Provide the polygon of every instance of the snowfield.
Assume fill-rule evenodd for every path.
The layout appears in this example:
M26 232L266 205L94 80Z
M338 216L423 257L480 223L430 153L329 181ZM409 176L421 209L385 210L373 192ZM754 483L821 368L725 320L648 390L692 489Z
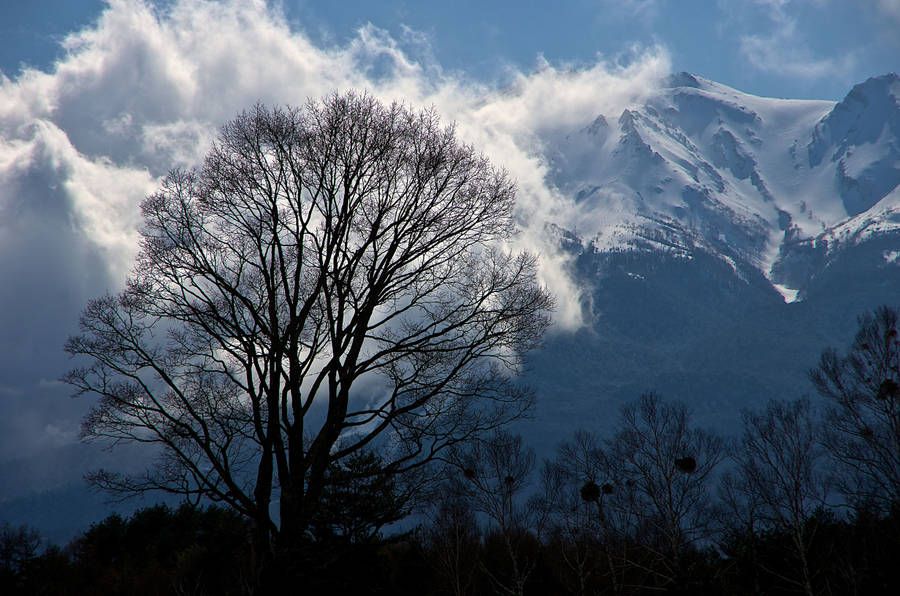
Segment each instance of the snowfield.
M900 223L900 83L896 73L874 78L858 85L840 102L773 99L753 96L686 73L670 76L663 87L642 105L618 114L598 114L592 122L546 149L553 183L564 193L577 199L579 230L565 230L593 251L642 250L686 254L698 248L716 256L740 272L749 267L758 271L789 301L804 297L810 274L798 274L796 264L785 265L810 246L827 246L827 254L876 235L896 231Z

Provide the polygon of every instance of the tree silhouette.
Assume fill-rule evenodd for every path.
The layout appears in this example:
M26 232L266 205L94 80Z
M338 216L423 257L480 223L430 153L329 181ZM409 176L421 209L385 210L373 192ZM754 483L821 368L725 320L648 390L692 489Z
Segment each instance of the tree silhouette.
M582 596L595 593L598 585L610 586L613 594L621 590L624 557L618 548L621 544L620 538L604 508L604 500L615 491L609 480L603 448L598 438L588 431L577 431L571 440L560 445L556 459L545 461L540 480L540 491L533 501L538 514L538 531L542 539L553 546L552 552L557 555L556 565L561 583L567 587L570 593Z
M715 529L712 500L708 490L713 472L724 456L724 441L714 434L694 427L687 407L679 402L666 402L652 392L623 407L619 429L607 448L608 476L614 480L616 490L605 505L629 524L621 530L631 535L645 558L650 580L661 586L680 587L690 574L692 551L700 542L712 536Z
M792 402L770 401L763 412L744 411L742 415L744 426L744 434L734 454L740 479L731 486L739 498L729 500L737 519L755 518L753 522L746 524L746 530L753 534L774 530L790 537L790 547L784 554L796 562L793 574L776 573L780 579L810 595L814 594L814 579L819 570L811 556L816 533L815 512L826 505L828 486L825 475L825 453L820 443L821 427L813 415L809 401L803 399Z
M452 478L436 492L433 506L429 513L429 521L424 533L426 552L439 581L444 585L445 591L455 596L465 596L473 593L476 575L479 566L482 534L473 507L465 490Z
M3 520L0 524L0 588L5 593L11 593L25 581L24 575L29 564L37 558L42 542L40 536L36 530L27 526L12 525Z
M858 331L846 355L841 356L833 349L825 350L818 366L809 374L819 393L830 401L825 427L824 444L840 464L838 477L842 491L860 508L869 508L886 513L900 498L900 381L900 328L897 309L882 306L860 318Z
M505 174L456 138L452 127L441 127L434 112L415 112L399 104L385 106L369 96L349 93L306 104L305 109L256 107L225 126L199 169L171 172L142 206L141 252L124 292L91 301L81 317L81 334L68 340L67 351L89 362L64 377L81 393L100 397L82 426L84 438L154 443L163 446L158 464L143 475L125 477L99 472L92 477L99 486L116 491L162 490L227 504L254 521L259 548L291 548L307 540L334 472L361 451L378 451L378 465L366 469L372 478L403 473L426 463L447 447L492 429L523 413L532 395L512 380L523 353L535 346L548 322L549 296L536 282L534 257L506 251L501 244L513 234L514 185Z
M456 483L475 511L483 515L489 522L488 532L485 537L485 559L481 566L496 593L521 596L536 565L536 541L530 532L533 512L523 495L535 464L535 453L524 444L521 436L497 430L487 439L469 443L452 453L453 461L464 477Z

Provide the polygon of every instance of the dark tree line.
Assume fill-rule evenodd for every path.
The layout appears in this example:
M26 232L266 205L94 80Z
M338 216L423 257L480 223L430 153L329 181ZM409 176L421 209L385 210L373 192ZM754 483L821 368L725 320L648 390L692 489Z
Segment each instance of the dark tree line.
M528 567L519 594L802 594L795 561L787 553L796 547L791 532L775 530L755 533L726 531L709 544L690 547L682 551L683 572L677 584L662 580L658 571L668 569L640 542L618 542L586 532L544 534L534 529L508 537L462 510L445 511L436 519L422 525L417 531L340 546L340 561L321 565L310 581L296 586L295 593L320 594L517 594L509 554ZM187 506L176 510L158 507L141 510L126 520L113 515L63 547L42 545L33 531L24 530L38 541L24 557L6 559L9 549L18 550L21 527L0 533L0 594L88 595L263 594L255 562L249 522L222 509ZM820 508L804 524L816 536L807 554L814 567L813 589L816 594L896 594L900 584L898 569L900 516L896 510L884 516L862 513L842 519Z
M364 452L329 468L322 506L311 522L310 550L295 561L306 593L465 594L799 594L900 594L900 493L895 475L900 443L898 412L900 370L897 311L884 307L860 319L860 330L846 355L827 350L811 375L824 400L770 401L763 410L743 412L744 434L729 441L694 426L688 408L650 393L622 408L617 431L606 437L580 430L540 466L520 437L501 431L453 446L427 477L384 474L377 452ZM177 511L155 506L126 519L114 516L96 525L64 548L45 547L34 530L0 526L0 592L7 594L264 594L253 521L230 510L185 505ZM400 533L385 530L411 513L411 492L418 493L417 526Z

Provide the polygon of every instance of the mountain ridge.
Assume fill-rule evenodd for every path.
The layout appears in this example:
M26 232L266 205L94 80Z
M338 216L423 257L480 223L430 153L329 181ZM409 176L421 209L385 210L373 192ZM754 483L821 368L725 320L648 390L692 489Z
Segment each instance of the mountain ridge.
M588 215L580 220L597 222L591 229L565 230L589 250L659 250L684 254L701 249L722 259L742 275L748 268L760 271L787 300L804 297L814 271L796 264L806 254L831 253L850 242L858 243L864 237L900 231L900 77L893 73L872 78L853 87L841 102L760 98L687 73L677 73L664 80L660 89L640 104L618 114L598 114L592 121L547 151L552 183Z

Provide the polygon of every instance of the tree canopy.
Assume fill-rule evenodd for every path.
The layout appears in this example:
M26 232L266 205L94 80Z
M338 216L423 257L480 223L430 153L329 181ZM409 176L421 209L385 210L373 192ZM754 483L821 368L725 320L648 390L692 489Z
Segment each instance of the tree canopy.
M416 469L452 444L492 429L524 412L532 394L514 381L523 354L537 345L548 322L551 297L536 281L535 257L503 247L514 233L515 186L506 173L456 137L453 126L442 126L434 111L416 111L399 104L386 106L370 96L349 92L296 108L254 107L225 125L200 167L172 171L142 205L141 250L124 292L92 300L81 317L81 333L68 341L67 350L87 362L65 377L79 392L100 397L83 423L83 437L154 443L162 447L160 459L143 475L127 477L99 472L92 479L102 487L123 491L162 490L226 503L255 522L263 541L295 542L306 537L334 469L381 476ZM379 466L339 466L357 454L377 450Z

